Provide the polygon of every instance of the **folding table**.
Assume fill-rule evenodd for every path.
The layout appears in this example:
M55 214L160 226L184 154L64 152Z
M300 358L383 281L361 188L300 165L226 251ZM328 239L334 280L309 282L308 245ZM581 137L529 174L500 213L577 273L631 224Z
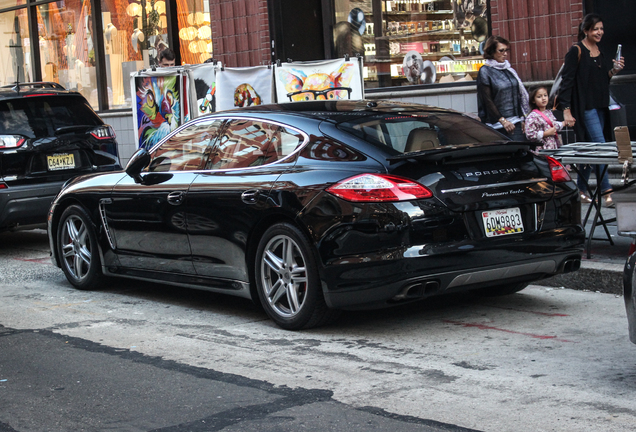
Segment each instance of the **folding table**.
M620 142L618 148L616 142L598 143L580 142L564 145L558 149L540 150L539 153L551 156L558 160L564 165L571 164L579 175L576 164L587 165L605 165L601 170L601 178L605 173L609 164L623 164L623 184L628 182L632 154L636 153L636 141ZM593 208L595 210L591 229L587 239L586 251L588 260L591 257L591 242L596 228L599 223L603 227L611 246L614 243L607 227L607 223L614 222L616 218L604 219L601 213L602 195L599 178L597 182L597 186L590 197L592 201L582 222L585 227ZM588 186L588 191L592 190Z

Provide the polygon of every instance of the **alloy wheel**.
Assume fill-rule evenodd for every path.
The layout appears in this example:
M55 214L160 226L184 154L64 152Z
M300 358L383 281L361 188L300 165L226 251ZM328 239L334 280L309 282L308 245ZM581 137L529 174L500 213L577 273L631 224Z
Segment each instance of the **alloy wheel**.
M307 276L306 259L297 243L287 235L277 235L269 240L264 251L261 262L261 280L264 293L268 303L274 311L282 317L288 318L296 316L304 305L306 299L308 278Z
M63 244L61 245L62 255L66 268L71 275L79 282L85 279L91 268L91 261L92 255L90 238L87 226L81 218L75 215L70 215L65 221L63 225L61 237Z

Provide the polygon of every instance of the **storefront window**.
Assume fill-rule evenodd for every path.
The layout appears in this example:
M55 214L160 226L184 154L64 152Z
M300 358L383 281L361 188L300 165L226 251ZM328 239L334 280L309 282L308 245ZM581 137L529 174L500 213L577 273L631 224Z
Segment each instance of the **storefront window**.
M0 0L0 9L8 8L13 7L24 5L26 4L26 0Z
M486 0L404 0L376 2L372 0L335 0L336 24L334 28L334 46L336 56L363 54L365 87L370 88L473 80L483 62L482 47L489 33ZM372 6L380 3L381 10Z
M92 38L91 9L90 0L66 0L39 5L36 9L39 38L39 47L42 77L43 81L57 82L68 89L80 91L96 108L97 100L95 61Z
M212 57L212 47L209 2L206 0L177 0L177 8L180 48L181 58L182 64L199 64Z
M30 42L27 14L27 9L21 9L0 14L0 31L3 36L3 42L0 46L0 58L4 59L0 68L0 83L5 84L11 84L17 81L24 82L31 80L31 61Z
M105 63L109 109L129 108L131 106L130 73L155 65L158 52L169 47L167 31L166 4L165 0L102 0L102 18L104 33L103 37L104 41Z

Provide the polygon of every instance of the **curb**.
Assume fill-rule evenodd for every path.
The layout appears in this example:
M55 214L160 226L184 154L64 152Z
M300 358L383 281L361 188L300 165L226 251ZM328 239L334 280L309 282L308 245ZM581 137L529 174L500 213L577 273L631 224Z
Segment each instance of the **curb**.
M623 295L623 276L624 264L620 264L600 262L582 261L580 269L576 272L558 275L537 282L538 285L553 287L561 287L579 290L583 290L620 295Z

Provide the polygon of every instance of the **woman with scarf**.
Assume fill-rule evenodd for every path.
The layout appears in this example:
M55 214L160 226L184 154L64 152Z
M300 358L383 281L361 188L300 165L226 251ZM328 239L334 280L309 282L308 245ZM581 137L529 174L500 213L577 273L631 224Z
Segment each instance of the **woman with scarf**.
M482 122L495 129L505 134L515 141L527 141L523 130L523 122L526 114L530 111L528 93L519 77L508 61L510 42L501 36L491 36L486 42L483 56L485 60L484 66L480 68L477 78L478 106L478 114Z

